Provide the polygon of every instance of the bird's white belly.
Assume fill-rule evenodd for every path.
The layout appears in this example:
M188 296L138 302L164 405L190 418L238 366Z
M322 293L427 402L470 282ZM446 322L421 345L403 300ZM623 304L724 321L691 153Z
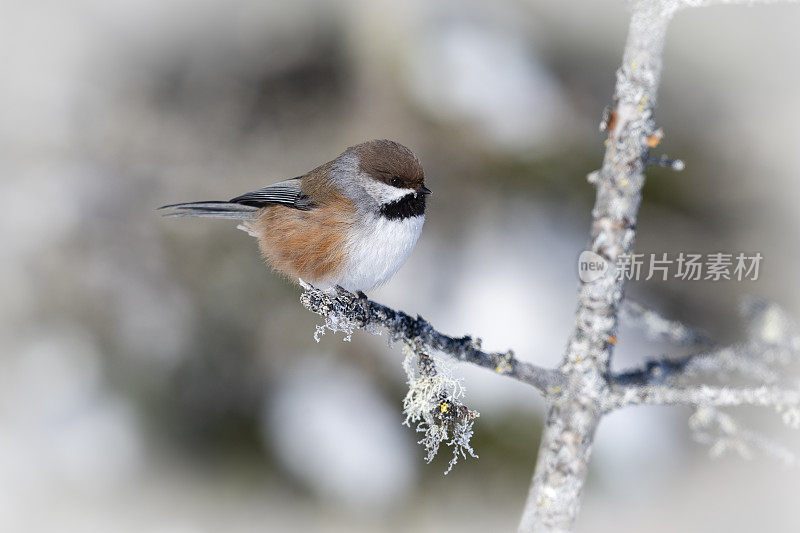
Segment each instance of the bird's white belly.
M381 216L377 216L357 225L348 238L348 260L337 279L332 280L332 284L341 286L350 291L367 291L382 284L392 277L408 258L421 232L425 217L420 216L391 220Z

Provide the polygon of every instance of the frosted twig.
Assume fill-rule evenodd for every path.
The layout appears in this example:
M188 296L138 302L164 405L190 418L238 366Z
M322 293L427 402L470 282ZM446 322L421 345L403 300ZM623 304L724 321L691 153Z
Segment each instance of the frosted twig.
M620 310L620 321L642 329L650 340L662 340L681 345L714 344L708 335L701 331L691 328L676 320L666 318L657 312L646 308L637 302L626 300Z
M301 297L301 303L308 309L327 318L334 317L337 324L344 322L358 328L370 328L379 327L385 329L393 340L405 340L422 343L426 347L445 354L457 360L474 364L489 369L498 374L507 376L529 384L546 394L559 393L565 382L560 370L548 369L517 359L512 352L486 352L481 349L481 340L470 336L452 337L439 332L427 321L418 315L416 319L401 311L397 311L365 298L361 298L339 287L335 292L327 292L308 286Z
M741 345L725 347L675 358L664 356L647 360L642 367L628 370L610 376L611 382L620 385L645 385L682 384L692 378L711 376L717 379L736 375L763 383L772 383L778 380L780 373L767 362L779 349L757 345L752 342Z
M617 331L618 315L624 292L624 279L617 279L610 268L599 279L580 285L574 326L561 366L569 382L567 394L550 405L534 474L519 528L519 532L560 531L571 530L580 508L580 498L587 475L594 435L603 411L603 398L608 388L607 378ZM640 0L630 3L632 13L621 66L617 72L612 108L608 115L606 149L601 169L592 178L596 186L596 198L592 213L589 250L615 265L618 257L632 253L636 231L636 222L645 178L644 169L650 146L647 140L657 132L653 115L662 66L662 51L669 19L662 2Z
M578 513L596 429L603 414L620 394L620 390L612 391L613 380L610 364L616 342L620 308L624 293L624 279L616 279L610 268L598 278L580 285L574 326L561 366L567 380L565 393L550 400L542 440L532 481L519 529L519 533L571 531ZM712 2L699 0L628 0L631 17L621 65L617 72L612 106L602 122L608 134L602 168L586 178L597 187L588 249L612 264L620 257L632 253L646 165L651 148L659 143L661 135L653 119L662 68L662 54L668 24L673 14L683 7L706 5ZM657 399L646 394L654 388L629 385L622 388L637 397ZM664 392L658 400L669 400L674 388L662 386ZM653 367L642 371L644 378L650 378ZM669 361L656 363L668 369Z
M800 340L795 323L780 306L757 299L748 299L741 305L741 313L746 324L747 342L695 353L676 358L662 357L649 359L641 368L629 370L610 376L611 382L623 385L643 385L684 384L688 379L707 376L722 377L739 376L762 383L775 383L780 377L779 369L797 360L800 355ZM660 320L654 319L653 323L658 325Z
M648 156L646 159L646 164L648 165L671 169L679 172L685 170L685 163L683 160L670 157L666 155L662 155L658 157L654 157Z
M755 432L741 427L733 417L712 407L700 406L689 419L689 426L696 441L708 446L710 455L716 458L731 450L746 459L752 459L757 451L778 460L788 466L798 466L800 462L796 453L782 445Z
M722 387L703 385L691 387L678 387L655 385L618 385L611 388L606 398L604 405L606 410L635 405L653 404L658 405L674 405L679 404L713 406L736 406L740 405L763 406L770 406L782 409L800 405L800 389L771 386L747 387Z

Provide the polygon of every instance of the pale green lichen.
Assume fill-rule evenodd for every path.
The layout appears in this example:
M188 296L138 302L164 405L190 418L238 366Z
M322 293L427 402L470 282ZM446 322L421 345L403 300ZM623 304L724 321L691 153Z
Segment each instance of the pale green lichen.
M409 390L403 401L403 411L406 416L404 424L410 427L414 423L417 432L422 433L423 437L418 442L426 451L425 459L429 464L437 454L442 443L452 448L453 454L445 474L450 472L460 457L478 457L469 443L473 434L474 419L480 416L478 412L468 409L460 400L464 394L464 388L460 381L452 377L448 369L439 361L435 361L421 346L407 342L404 347L405 355L403 367L408 377Z

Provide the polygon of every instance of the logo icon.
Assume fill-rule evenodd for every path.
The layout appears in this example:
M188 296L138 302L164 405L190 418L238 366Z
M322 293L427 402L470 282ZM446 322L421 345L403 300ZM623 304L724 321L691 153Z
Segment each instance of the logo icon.
M582 252L578 259L578 275L580 280L585 283L591 283L604 276L608 270L614 267L601 256L591 251L587 250Z

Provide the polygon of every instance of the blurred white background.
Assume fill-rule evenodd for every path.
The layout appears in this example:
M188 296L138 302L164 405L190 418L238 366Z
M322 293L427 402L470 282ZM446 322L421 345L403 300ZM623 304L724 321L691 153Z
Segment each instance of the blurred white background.
M487 348L506 349L541 365L558 362L571 327L576 285L575 261L585 242L593 193L584 176L600 164L603 146L597 125L610 96L628 21L622 2L313 0L3 1L0 19L0 196L5 200L0 215L0 530L27 532L472 531L513 530L520 515L538 446L542 404L534 390L472 368L454 367L466 380L468 405L481 411L474 444L481 459L463 461L445 478L446 457L426 466L413 431L401 425L404 388L400 350L362 332L348 344L331 335L314 344L314 325L320 320L298 305L299 291L265 269L249 237L224 221L164 220L153 209L165 203L230 197L305 171L368 138L393 138L417 151L434 192L424 233L409 262L389 284L370 297L428 318L443 332L479 335ZM800 6L720 7L681 13L670 27L658 118L667 135L660 148L688 163L683 173L650 171L637 244L643 252L761 252L764 258L758 283L634 282L629 293L666 313L698 325L724 341L738 338L736 303L746 294L770 298L798 314L800 131L796 126L800 112ZM798 531L798 475L766 460L712 459L688 437L685 409L642 408L614 414L601 425L579 531ZM620 368L667 350L623 329L616 362ZM781 429L771 412L753 412L744 418L797 449L799 437Z

